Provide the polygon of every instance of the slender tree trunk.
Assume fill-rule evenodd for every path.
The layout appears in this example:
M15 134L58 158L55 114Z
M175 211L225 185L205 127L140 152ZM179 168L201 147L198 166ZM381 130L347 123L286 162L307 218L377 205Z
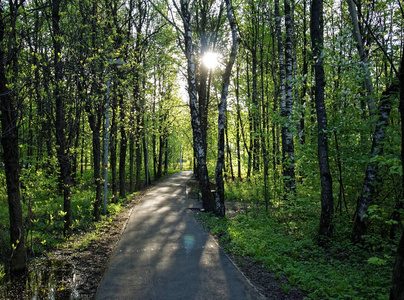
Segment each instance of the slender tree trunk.
M130 193L132 193L136 190L135 181L134 167L135 161L135 138L133 133L131 133L129 139L129 189ZM139 177L140 175L140 169L139 171Z
M302 74L304 76L301 94L300 97L300 105L302 109L299 122L299 142L301 145L305 144L305 99L307 92L307 86L308 64L308 60L307 47L308 43L306 34L303 34L302 58L303 59ZM307 24L306 12L307 8L307 0L303 0L303 32L307 32L308 27Z
M101 219L100 214L100 209L102 201L102 188L101 165L101 140L100 136L101 128L101 118L100 114L94 113L90 111L90 108L88 108L87 111L89 115L88 116L90 127L92 131L93 160L94 180L95 185L96 189L96 196L94 204L94 208L93 212L94 218L97 222Z
M230 168L230 175L232 180L234 181L235 179L233 166L232 153L229 141L228 131L228 127L227 114L226 112L225 129L225 137L226 147L225 147L227 151L228 164Z
M293 21L290 0L284 0L285 14L285 23L286 31L285 52L285 96L281 102L281 116L283 117L282 134L283 164L283 174L287 192L294 192L295 188L294 149L293 133L291 129L292 125L293 95L293 42Z
M265 72L264 64L269 62L265 62L264 57L264 46L262 43L260 46L260 62L261 74L261 101L263 124L262 123L261 137L262 153L264 172L263 170L264 192L264 199L266 211L268 211L269 202L268 187L267 183L268 181L268 163L267 138L268 134L267 119L268 121L266 107L267 109L267 103L265 103L265 83L264 70ZM262 28L261 31L262 33L261 40L264 41L264 28ZM263 27L265 26L263 22L262 24Z
M125 198L126 196L126 165L127 143L127 136L125 128L125 117L126 117L124 101L123 97L121 97L119 101L120 102L119 107L120 105L120 118L121 122L120 129L121 138L120 143L119 166L119 194L120 198Z
M197 95L196 72L196 67L193 46L193 40L191 26L191 20L189 4L187 0L180 0L180 11L184 27L185 53L187 60L187 70L188 92L190 100L190 106L193 134L193 138L198 167L198 177L202 194L202 198L203 206L206 211L215 212L215 203L210 189L208 171L206 163L206 146L204 144L202 124L201 122Z
M365 83L367 102L369 108L370 116L374 116L376 112L376 106L375 101L373 97L373 84L370 76L368 59L362 39L359 26L358 18L354 1L352 0L347 0L350 15L353 25L353 35L357 45L358 52L360 56L361 61L363 65L365 77ZM374 120L371 121L374 122Z
M135 135L137 135L135 138L135 155L136 169L135 188L136 191L140 190L141 186L141 182L142 158L141 137L139 136L139 132Z
M363 235L366 234L368 226L368 221L367 214L369 206L372 204L375 192L375 187L379 180L378 175L379 167L375 158L383 155L383 145L388 124L393 99L399 88L398 84L392 84L382 95L380 105L378 111L378 117L375 123L375 127L370 156L370 160L368 164L364 181L361 195L358 200L357 210L355 216L351 238L354 243L358 243L363 242Z
M283 168L283 172L284 182L288 193L293 187L294 190L294 168L292 168L293 161L293 157L288 157L292 152L292 148L288 146L290 146L293 144L293 137L290 132L288 126L291 124L288 124L288 115L286 99L286 81L285 66L283 50L283 44L281 24L281 18L280 13L279 0L275 0L275 18L276 36L278 47L279 80L280 92L280 105L281 115L284 119L284 123L281 127L282 152ZM292 139L292 144L291 143L291 137Z
M237 112L236 129L236 139L237 159L237 164L238 178L240 179L242 178L241 169L241 157L240 136L240 121L239 119L241 118L240 105L239 100L240 102L239 95L239 74L240 68L241 67L237 66L236 85L236 91L235 89L236 97L236 108Z
M134 80L134 92L135 114L135 132L134 136L135 142L135 149L136 171L135 190L140 190L141 186L141 176L142 154L142 150L141 148L143 132L143 110L141 98L140 73L139 66L141 58L137 57L137 67L135 67ZM141 48L137 48L138 53ZM139 39L136 43L140 43ZM138 36L141 34L138 32ZM136 55L140 55L139 53Z
M0 110L1 114L0 116L2 128L1 141L3 149L3 158L5 171L9 211L10 229L10 245L12 250L11 257L11 273L25 272L27 269L27 259L24 235L23 213L22 212L20 188L19 167L18 165L19 161L18 128L17 124L18 116L17 99L15 93L9 90L7 86L8 85L6 69L8 64L12 63L10 55L16 58L16 37L15 26L18 15L18 7L10 7L11 29L13 29L9 37L7 53L4 47L6 40L5 34L6 26L10 26L10 24L4 22L4 15L3 6L0 6ZM13 76L17 75L15 71Z
M110 162L112 177L112 183L111 181L112 189L112 193L113 195L111 201L113 203L117 203L117 189L118 191L117 182L117 135L118 131L117 120L117 96L114 92L113 94L112 103L111 109L112 107L112 120L111 124L110 145Z
M232 44L231 53L223 76L221 98L219 106L218 127L218 155L215 174L216 184L215 203L216 201L216 215L222 217L225 215L224 192L223 170L224 166L224 146L226 118L227 98L232 68L234 64L237 53L238 45L238 39L236 22L233 11L231 0L226 0L227 16L230 24L232 35Z
M404 278L404 230L403 230L399 243L397 250L395 264L394 268L393 273L392 287L390 291L390 295L389 299L392 300L403 300L404 298L404 284L403 286Z
M63 69L60 54L62 50L61 41L62 35L60 29L60 1L56 0L52 0L52 19L54 58L54 68L55 88L54 92L55 104L55 125L56 133L57 157L59 162L61 185L63 190L64 200L64 233L67 237L71 234L72 228L72 216L70 191L71 187L71 160L68 142L66 136L65 109L65 105L61 89L61 85L63 78Z
M253 137L254 134L253 129L253 118L252 105L249 103L247 104L248 108L248 112L249 134L249 145L247 149L248 149L248 155L247 178L251 178L251 172L253 161L253 153L254 151L253 146L254 148ZM248 57L248 54L246 52L246 75L247 83L246 81L247 89L247 98L251 100L250 85L250 78L249 74L250 74L249 70L250 66L250 61Z
M256 174L259 172L260 162L260 116L260 106L258 98L258 70L257 72L258 62L257 51L258 37L255 35L258 34L258 28L254 28L255 33L253 39L253 45L251 45L252 67L252 100L251 98L252 106L252 135L252 168L254 173ZM258 23L258 19L254 21ZM253 26L259 26L254 24Z
M393 272L392 287L390 293L390 300L404 300L404 242L404 229L403 229L397 250L395 264ZM402 54L399 75L400 98L400 102L399 106L401 122L401 152L402 170L404 175L404 48ZM404 176L401 176L401 180L402 191L404 191Z
M168 172L168 157L169 153L168 144L168 137L165 137L165 145L164 149L165 147L164 156L164 174L167 174Z
M145 178L145 184L147 187L150 183L150 179L149 164L149 159L148 144L147 137L145 134L143 137L143 148L144 160Z
M324 89L325 83L324 79L323 56L323 32L324 28L323 19L323 0L312 0L311 13L311 38L312 42L313 56L315 59L315 102L317 115L318 129L318 158L320 171L321 191L321 213L319 231L319 236L332 236L333 231L332 220L334 212L333 204L332 183L332 179L329 164L328 151L327 118L324 100Z

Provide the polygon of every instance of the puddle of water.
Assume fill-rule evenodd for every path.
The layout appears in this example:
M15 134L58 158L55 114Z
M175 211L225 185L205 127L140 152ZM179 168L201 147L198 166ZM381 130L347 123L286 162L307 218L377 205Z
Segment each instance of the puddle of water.
M40 300L44 299L51 300L60 300L71 299L69 300L81 299L79 292L76 290L77 282L76 274L73 265L61 260L39 259L35 259L30 263L29 270L26 274L11 278L8 273L0 282L0 299L10 299L14 300L21 299L25 299Z

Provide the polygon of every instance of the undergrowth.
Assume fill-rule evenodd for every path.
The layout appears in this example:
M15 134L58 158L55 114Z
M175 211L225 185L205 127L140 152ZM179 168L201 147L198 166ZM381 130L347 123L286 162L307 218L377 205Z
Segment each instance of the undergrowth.
M22 203L25 225L25 237L27 250L30 257L35 257L43 255L68 241L63 235L64 214L63 209L63 196L57 193L57 176L47 177L39 171L34 172L36 173L24 174L22 182ZM95 192L92 183L92 176L85 175L89 178L83 178L81 183L72 188L71 196L72 214L73 223L72 228L73 236L85 232L94 231L86 237L77 248L83 247L92 240L96 239L98 228L106 223L111 223L112 218L120 211L121 211L131 198L131 195L124 199L120 199L118 204L108 203L108 214L105 216L101 216L101 222L94 222L93 211L93 207ZM8 207L7 199L4 193L0 193L0 280L8 255L10 252ZM113 197L110 192L108 198Z
M299 205L280 207L271 206L269 210L265 212L265 206L250 205L247 210L239 210L233 217L218 218L209 213L198 214L197 217L204 227L214 235L218 237L225 251L251 259L255 262L261 264L277 278L284 276L288 279L290 285L307 292L311 299L388 299L396 246L394 242L377 239L369 235L364 245L353 245L349 239L350 223L343 217L335 219L335 236L331 239L326 241L327 247L320 247L317 235L318 221L315 213L309 214L302 214L300 210L307 210L308 203L304 208ZM309 210L316 211L316 207L312 206ZM286 286L283 291L289 291ZM238 200L233 196L233 200Z

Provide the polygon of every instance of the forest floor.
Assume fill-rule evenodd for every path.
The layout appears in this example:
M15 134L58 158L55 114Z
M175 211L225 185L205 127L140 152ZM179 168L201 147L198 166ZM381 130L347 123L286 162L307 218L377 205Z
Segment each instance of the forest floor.
M96 229L95 235L92 231L88 233L71 237L69 242L55 250L43 260L38 263L38 269L43 269L45 264L48 273L52 269L54 273L31 276L31 290L25 290L27 285L18 288L14 283L13 288L8 290L6 299L40 299L47 298L51 292L53 299L94 299L99 284L105 271L109 258L112 253L124 230L132 210L149 189L145 189L133 196L132 201L108 223ZM270 299L301 299L308 297L306 293L293 287L286 294L283 288L289 282L284 278L275 278L274 274L269 273L262 265L251 260L231 253L227 253L238 268L260 293ZM187 185L187 191L188 197L198 197L198 183L191 179ZM230 216L243 209L238 203L226 203L226 212ZM194 209L194 213L200 213ZM32 285L36 280L37 284Z

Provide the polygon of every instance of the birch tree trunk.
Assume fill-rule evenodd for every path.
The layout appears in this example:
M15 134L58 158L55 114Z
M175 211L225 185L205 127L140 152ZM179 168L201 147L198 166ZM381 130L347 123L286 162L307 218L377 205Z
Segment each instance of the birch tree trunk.
M357 211L355 215L353 231L352 230L351 240L355 243L363 242L363 236L366 232L368 227L368 221L367 214L369 206L372 204L375 192L375 187L379 179L378 174L379 167L376 159L383 154L383 143L385 138L386 130L389 121L389 117L392 105L392 101L399 88L398 84L393 84L382 94L381 101L378 111L378 117L376 120L370 156L362 189L362 193L358 200Z
M375 101L373 97L373 86L369 70L369 66L367 55L365 51L359 26L358 18L354 1L352 0L347 0L350 15L353 25L353 35L356 42L358 51L365 73L365 84L367 100L368 105L370 114L370 116L374 116L376 112L376 106Z
M319 236L332 236L333 231L332 220L334 212L333 204L332 183L332 179L329 166L328 147L327 124L327 119L326 110L324 102L324 88L325 84L324 79L323 56L323 32L324 28L323 19L323 0L313 0L311 7L311 22L310 27L313 55L315 62L314 68L315 72L315 103L317 115L318 131L318 157L320 173L321 189L321 211L319 231Z
M232 46L230 56L226 66L226 68L222 77L222 85L221 98L219 106L218 127L218 154L215 174L216 184L215 202L216 208L216 215L222 217L225 215L224 192L224 188L223 173L225 152L224 146L226 118L227 98L232 68L236 58L238 46L238 39L236 22L232 6L231 0L226 0L227 17L230 24L232 35Z
M212 212L216 212L215 207L215 203L210 189L208 171L206 163L206 152L201 127L202 126L199 111L198 98L196 79L196 68L193 44L192 30L190 9L188 1L184 0L180 0L180 9L178 9L183 23L184 30L183 34L184 38L185 46L184 50L187 61L187 71L188 93L190 101L191 122L193 133L193 138L196 160L197 158L197 173L200 185L203 206L206 211Z
M285 96L284 101L281 101L281 114L283 118L282 133L283 164L283 174L285 181L287 192L294 191L295 189L294 151L294 146L293 135L291 130L292 124L293 96L293 25L294 27L291 7L290 0L284 0L285 14L285 25L286 29L285 52L285 72L286 80L284 85L285 87Z
M292 189L294 189L294 179L293 156L289 156L294 153L293 146L293 137L288 126L290 125L289 110L291 107L290 98L288 98L288 105L286 99L286 79L285 66L284 51L282 33L279 0L275 0L275 26L278 49L279 78L280 94L280 104L281 116L283 117L283 121L281 127L282 152L283 168L283 172L284 182L288 193ZM288 15L288 24L291 18ZM287 45L291 47L291 43ZM293 95L292 100L293 102Z
M125 198L126 196L126 165L127 143L127 136L125 126L126 126L125 121L126 114L125 109L124 101L123 97L121 97L119 103L120 101L119 107L120 105L120 119L122 123L121 122L120 128L121 138L120 143L119 166L119 197L121 198Z

